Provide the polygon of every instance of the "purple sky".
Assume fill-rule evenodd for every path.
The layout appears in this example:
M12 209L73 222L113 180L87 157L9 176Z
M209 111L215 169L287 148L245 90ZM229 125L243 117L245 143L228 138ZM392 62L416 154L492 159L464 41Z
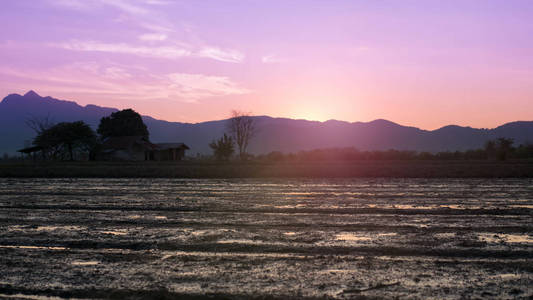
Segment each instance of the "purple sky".
M23 0L2 2L0 12L0 94L23 93L32 88L41 95L118 108L133 108L141 113L172 121L195 122L226 118L233 108L258 115L325 120L368 121L379 118L428 129L454 124L478 127L493 127L513 120L533 120L533 1L449 0L445 1L413 0L324 1L270 0L215 1L127 0Z

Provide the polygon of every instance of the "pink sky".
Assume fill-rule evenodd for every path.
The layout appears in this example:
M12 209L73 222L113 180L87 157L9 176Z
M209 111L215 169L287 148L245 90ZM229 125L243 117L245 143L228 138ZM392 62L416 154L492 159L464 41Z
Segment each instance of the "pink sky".
M425 129L435 129L448 124L489 128L514 120L533 120L533 1L494 0L446 1L419 0L373 1L304 1L214 0L210 1L130 0L37 0L33 1L5 1L0 4L0 95L25 92L32 89L42 95L111 107L132 108L143 114L170 121L197 122L226 118L233 108L260 115L321 120L369 121L380 118Z

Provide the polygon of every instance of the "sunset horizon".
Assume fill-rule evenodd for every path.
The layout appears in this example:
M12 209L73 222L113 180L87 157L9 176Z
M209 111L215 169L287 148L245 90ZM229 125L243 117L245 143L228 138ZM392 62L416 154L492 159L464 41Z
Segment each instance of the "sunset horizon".
M223 121L231 118L232 111L237 111L248 114L253 117L266 117L276 119L289 119L297 121L304 121L324 123L331 122L340 122L353 124L354 123L369 123L377 121L385 121L406 127L413 127L427 131L432 131L451 126L467 127L481 129L493 129L509 123L520 122L529 122L529 120L512 120L507 122L503 122L493 127L476 127L466 124L460 124L452 123L431 129L423 128L408 124L400 123L393 120L382 118L377 118L366 120L358 120L354 121L335 119L336 118L324 120L311 119L303 117L297 117L277 116L261 114L255 114L251 111L228 110L227 115L219 119L213 119L194 122L185 122L178 120L170 120L160 119L150 115L144 114L140 111L141 116L150 117L161 121L192 124L198 124L216 121ZM10 95L16 95L25 96L33 92L38 96L42 98L50 98L61 101L73 102L82 107L85 108L92 105L104 108L108 108L120 110L123 109L132 109L137 111L135 107L114 107L103 105L93 104L95 103L82 104L72 99L60 99L50 95L43 95L34 90L27 90L26 92L16 93L11 93L4 96L4 98Z

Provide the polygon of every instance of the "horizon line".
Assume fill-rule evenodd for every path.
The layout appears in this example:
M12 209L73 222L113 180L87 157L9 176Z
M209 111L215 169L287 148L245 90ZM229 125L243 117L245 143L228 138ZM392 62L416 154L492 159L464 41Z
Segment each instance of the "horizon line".
M448 127L453 126L483 130L489 130L498 128L507 124L519 122L531 122L532 120L517 120L505 122L500 122L500 125L491 128L487 127L474 127L467 125L450 124L441 126L434 129L426 129L412 125L405 125L383 118L378 118L368 121L351 121L335 119L330 119L322 121L295 117L274 116L263 114L251 114L250 117L266 117L274 119L284 119L298 121L317 122L323 124L329 122L338 122L350 124L362 123L366 124L378 121L385 121L402 127L413 128L429 132L439 130ZM8 96L15 95L23 97L33 93L41 98L50 98L57 101L72 102L81 107L85 108L89 106L93 106L105 109L113 109L118 111L123 110L115 107L102 106L97 104L90 104L83 105L74 100L68 100L55 98L52 96L43 96L31 89L24 94L14 93L10 93L2 99L1 104ZM193 124L191 125L212 122L216 122L228 120L230 117L223 119L208 120L196 122L187 122L166 120L157 118L149 115L141 114L142 117L147 117L159 121L172 123ZM122 108L127 109L132 107Z

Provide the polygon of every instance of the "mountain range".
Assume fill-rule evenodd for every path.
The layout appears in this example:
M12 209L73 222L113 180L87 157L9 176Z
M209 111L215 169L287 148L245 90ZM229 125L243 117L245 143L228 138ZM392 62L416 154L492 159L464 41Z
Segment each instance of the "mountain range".
M256 123L257 132L250 145L250 152L256 154L280 151L285 153L322 148L345 147L353 147L363 150L384 150L393 149L437 152L473 149L482 147L487 140L502 137L515 139L515 144L533 143L533 121L520 121L508 123L492 129L480 129L450 125L431 131L400 125L390 121L380 119L369 122L348 122L333 120L323 122L263 116L253 116ZM29 145L35 134L26 124L27 119L49 116L55 122L83 120L95 130L101 118L117 111L117 109L92 105L81 106L72 101L60 100L50 97L42 97L32 90L23 95L10 94L0 102L0 153L14 154L16 150ZM148 128L151 142L183 142L191 148L189 155L212 153L208 144L222 135L226 129L227 120L210 121L193 124L158 120L148 116L142 116Z

